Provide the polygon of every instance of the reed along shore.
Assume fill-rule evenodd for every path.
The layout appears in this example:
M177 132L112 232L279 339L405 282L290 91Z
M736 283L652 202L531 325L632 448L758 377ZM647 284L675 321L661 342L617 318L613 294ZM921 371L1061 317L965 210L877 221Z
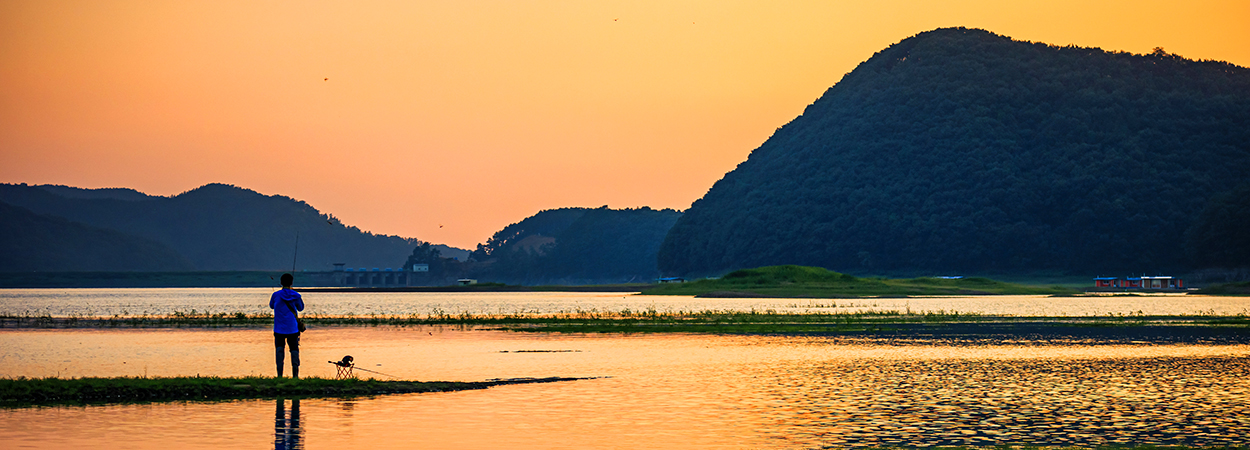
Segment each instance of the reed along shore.
M572 381L586 378L521 378L466 382L355 379L240 377L198 377L159 377L71 378L30 378L0 379L0 407L16 407L50 405L153 402L176 401L209 401L258 398L279 398L354 397L410 393L443 392L482 389L504 385Z
M378 316L301 316L312 330L323 327L379 326L408 327L456 327L517 332L591 333L674 333L882 336L909 337L928 339L972 337L1032 339L1075 338L1169 342L1250 342L1250 315L1121 315L1050 317L989 315L951 311L859 311L780 313L773 310L672 312L622 310L615 312L582 311L564 314L449 314ZM168 315L94 317L0 316L0 329L253 328L262 329L271 325L273 318L269 314L176 313Z

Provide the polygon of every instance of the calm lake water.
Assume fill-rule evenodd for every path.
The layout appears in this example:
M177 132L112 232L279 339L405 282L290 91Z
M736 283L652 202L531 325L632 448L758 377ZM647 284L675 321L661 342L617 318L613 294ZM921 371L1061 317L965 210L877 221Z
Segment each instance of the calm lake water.
M72 407L47 407L0 410L0 448L259 448L565 448L673 448L786 449L826 447L1025 444L1032 445L1151 444L1250 445L1250 346L1049 341L935 340L790 336L545 334L435 327L315 327L303 336L304 375L332 377L330 361L352 354L360 367L408 379L465 381L517 377L603 377L562 383L501 386L487 390L350 399L259 400ZM82 376L265 375L272 373L271 333L264 329L146 329L138 330L0 330L0 377ZM127 302L125 290L73 290L74 298L112 298L116 305L143 304L188 311L186 297L214 300L224 313L268 295L262 290L134 290L136 301ZM332 311L350 302L378 305L398 314L433 305L457 305L442 294L378 294L348 300L341 294L308 294L310 305ZM647 307L649 299L596 294L520 294L516 306L613 310ZM655 308L681 310L779 307L804 300L713 300L715 306L696 307L703 299L660 299ZM1182 307L1172 298L1135 297L1123 313ZM986 298L980 308L1057 308L1016 304L1058 299ZM1226 308L1235 313L1250 305L1248 298L1202 303L1201 310ZM35 302L8 291L3 308ZM911 308L924 301L976 304L976 299L911 299ZM479 299L506 304L507 295L491 294ZM163 300L155 292L177 292Z
M721 299L684 296L647 296L622 293L304 293L309 314L342 315L425 315L441 313L504 314L574 313L580 311L617 312L624 310L669 312L717 310L798 312L888 310L936 311L1027 316L1084 316L1114 314L1185 315L1201 314L1250 315L1250 298L1171 295L1078 297L1010 296L838 299ZM104 316L163 315L181 312L270 313L267 303L273 288L157 288L153 289L0 289L0 315Z

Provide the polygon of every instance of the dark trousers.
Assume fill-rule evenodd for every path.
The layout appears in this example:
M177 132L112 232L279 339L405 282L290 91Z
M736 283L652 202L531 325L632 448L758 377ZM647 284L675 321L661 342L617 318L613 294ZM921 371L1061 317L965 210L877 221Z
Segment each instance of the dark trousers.
M275 333L274 333L274 343L276 348L280 349L284 349L284 344L289 345L291 352L299 352L299 345L300 333L286 334Z
M284 362L285 356L284 347L289 346L291 355L292 377L299 377L299 371L300 362L299 353L299 333L287 334L282 334L274 332L275 355L277 374L280 378L283 374Z

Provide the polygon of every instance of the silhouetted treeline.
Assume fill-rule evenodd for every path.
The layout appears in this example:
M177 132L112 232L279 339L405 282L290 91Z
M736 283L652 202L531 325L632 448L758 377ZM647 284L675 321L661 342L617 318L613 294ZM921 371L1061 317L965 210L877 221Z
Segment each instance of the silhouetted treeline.
M45 215L58 217L95 229L111 230L110 237L82 232L80 227L47 224L45 229L26 227L10 239L42 242L29 248L31 252L46 250L50 259L68 242L74 242L86 253L120 252L116 259L96 258L97 263L70 270L290 270L295 255L296 239L299 235L297 270L330 270L333 263L344 262L350 267L398 267L420 241L392 236L375 235L349 226L301 201L278 195L267 196L247 189L221 184L211 184L171 197L149 196L130 189L83 189L61 186L35 186L4 184L0 186L0 200ZM170 259L168 254L152 249L152 255L137 260L165 262L124 264L129 256L141 253L118 248L119 242L126 242L127 248L140 249L144 241L173 251L181 257ZM43 270L43 266L26 264L33 259L11 256L7 253L1 258L7 270Z
M36 214L27 209L0 202L0 272L59 271L179 271L193 268L192 263L164 244L110 230L89 226L53 216Z
M1246 182L1229 192L1215 196L1199 214L1194 224L1186 233L1186 243L1191 261L1196 267L1207 268L1250 268L1250 182Z
M513 284L588 284L649 282L659 275L655 260L660 244L681 213L669 209L657 210L647 208L612 210L605 206L597 209L569 208L546 210L497 232L486 244L481 244L471 256L471 268L466 273L480 280Z
M741 268L786 264L812 265L850 273L929 272L1022 272L1042 270L1105 274L1168 271L1224 264L1248 264L1244 250L1220 250L1246 238L1243 194L1226 194L1250 174L1250 70L1222 62L1189 60L1160 50L1144 55L1016 41L984 31L958 28L929 31L899 42L862 63L719 181L676 222L659 253L659 266L666 274L710 274Z

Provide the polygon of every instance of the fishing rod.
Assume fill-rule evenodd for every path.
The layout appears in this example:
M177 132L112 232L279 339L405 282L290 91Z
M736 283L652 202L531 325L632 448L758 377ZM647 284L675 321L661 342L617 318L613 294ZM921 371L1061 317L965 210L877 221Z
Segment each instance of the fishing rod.
M340 379L345 378L353 378L352 371L357 370L386 376L394 378L401 378L396 376L371 370L358 367L354 364L354 358L349 355L343 357L343 359L339 361L329 361L327 362L338 367L338 373L336 377Z
M296 267L296 263L298 254L299 233L297 230L293 255L291 274L294 275ZM273 280L274 278L271 274L269 279Z
M296 267L296 262L298 254L299 232L297 231L296 235L292 266L291 272L294 274Z
M358 367L354 367L353 366L354 370L358 370L373 373L390 377L395 378L399 378L399 377L392 375L366 369L365 369Z

